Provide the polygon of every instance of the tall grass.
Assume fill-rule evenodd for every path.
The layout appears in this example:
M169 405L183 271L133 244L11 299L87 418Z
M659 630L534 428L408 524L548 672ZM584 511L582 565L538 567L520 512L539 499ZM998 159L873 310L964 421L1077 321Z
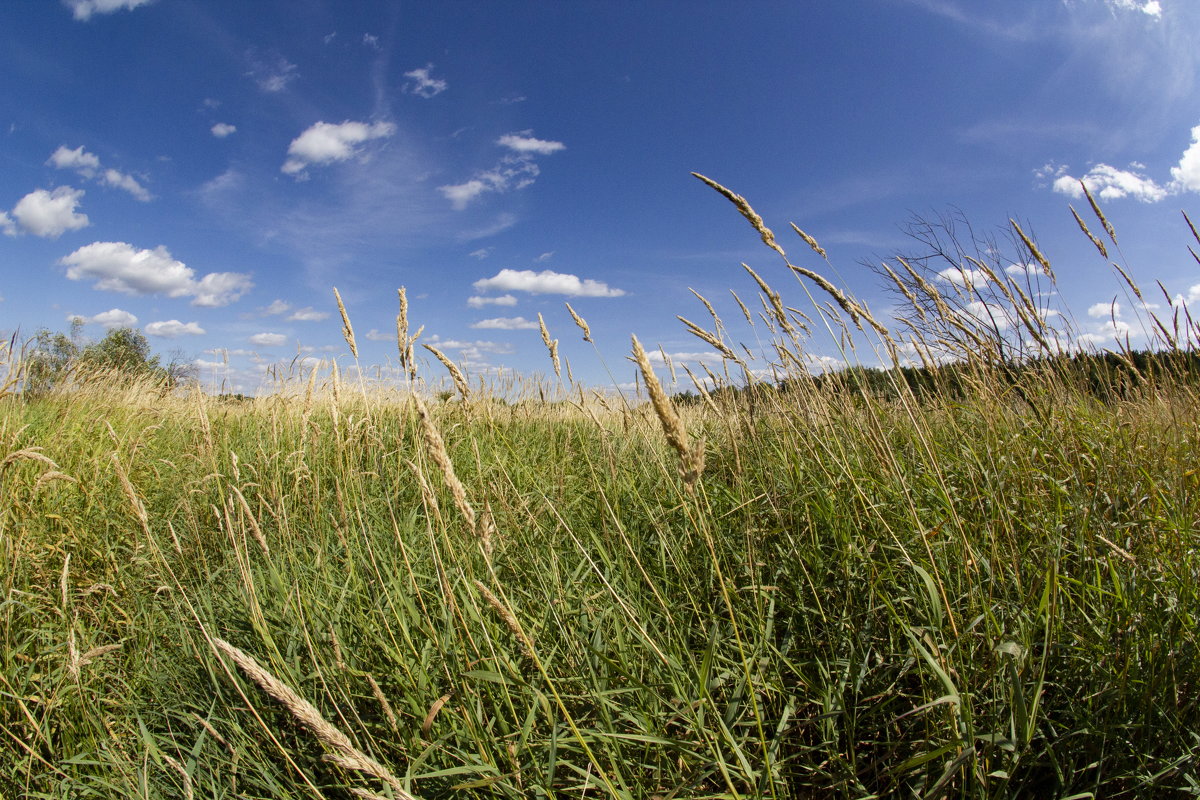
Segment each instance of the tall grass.
M668 399L640 343L634 347L653 403L608 401L566 381L551 401L504 402L455 379L461 399L440 403L331 376L243 403L100 377L27 401L8 382L0 402L0 698L0 795L15 797L971 797L1151 797L1200 793L1200 656L1197 652L1200 404L1191 372L1167 368L1100 398L1053 354L1071 350L1071 332L1018 280L1001 274L949 291L913 261L890 265L898 291L910 297L909 327L890 331L860 302L791 257L745 200L714 184L754 226L810 301L803 312L769 283L776 273L752 271L763 309L757 320L737 296L764 347L744 351L706 299L715 330L685 323L725 356L724 366L696 379L697 403ZM924 359L929 383L919 392L894 368L872 387L810 376L805 348L818 331L833 335L849 361ZM1189 358L1198 340L1191 319L1150 321L1160 350ZM415 365L405 303L398 326L406 370ZM982 271L959 251L945 249L963 268ZM1015 229L1030 263L1037 245ZM824 257L818 241L796 229L811 252ZM589 342L588 324L568 309Z

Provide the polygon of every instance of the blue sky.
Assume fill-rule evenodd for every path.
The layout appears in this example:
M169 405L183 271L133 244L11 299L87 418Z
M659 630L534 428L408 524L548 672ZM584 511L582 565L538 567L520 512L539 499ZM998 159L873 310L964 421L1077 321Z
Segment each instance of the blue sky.
M92 339L118 324L139 326L159 352L180 350L231 389L253 391L269 363L348 356L332 293L338 287L351 314L363 365L395 366L396 288L407 287L412 325L477 376L551 369L536 323L540 312L582 381L611 383L601 361L572 324L565 301L588 320L602 357L624 383L630 332L687 362L710 349L674 319L707 316L689 287L711 298L736 336L752 341L727 290L755 294L739 262L751 264L793 303L803 293L732 207L689 175L700 171L747 197L778 233L794 221L827 248L829 264L813 259L800 241L783 239L793 258L847 287L883 317L893 300L866 263L916 249L902 229L906 220L959 210L981 231L1019 219L1036 233L1080 330L1101 344L1114 328L1112 299L1124 300L1117 278L1079 233L1067 209L1082 177L1105 204L1134 277L1183 301L1200 300L1200 276L1179 209L1200 217L1200 6L1191 0L865 0L856 3L380 2L369 0L48 0L0 5L0 313L0 332L25 336L81 316Z

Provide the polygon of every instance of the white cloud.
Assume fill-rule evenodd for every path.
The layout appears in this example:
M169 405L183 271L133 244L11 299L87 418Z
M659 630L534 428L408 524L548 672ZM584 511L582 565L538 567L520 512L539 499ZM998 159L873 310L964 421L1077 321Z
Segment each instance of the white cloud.
M287 341L287 337L283 334L264 332L249 336L248 341L252 344L265 347L275 347L284 345Z
M1161 18L1162 14L1162 8L1160 0L1108 0L1109 6L1116 10L1137 11L1155 18Z
M975 270L955 267L951 267L938 273L939 278L954 285L968 290L972 290L987 283L989 277L981 270Z
M16 236L18 232L16 224L6 212L0 210L0 232L10 236Z
M136 179L129 175L113 169L106 169L103 175L102 182L107 185L122 189L141 201L146 202L153 198L150 194Z
M296 65L289 62L281 56L275 56L267 62L260 61L251 56L251 67L247 75L254 79L261 90L268 93L277 93L283 91L289 83L299 77Z
M132 313L116 308L88 317L73 315L69 316L69 320L77 318L83 320L83 323L98 324L109 330L116 328L131 327L137 324L138 318Z
M519 133L512 133L501 136L497 141L498 144L522 154L529 154L548 155L567 148L562 142L538 139L531 136L532 131L524 131Z
M502 317L498 318L484 319L473 324L469 327L476 329L517 330L536 330L540 328L537 322L528 320L523 317L506 318Z
M206 274L194 287L192 305L204 307L220 307L228 305L238 299L254 286L248 275L240 273L222 272Z
M477 173L464 183L439 186L439 190L452 204L456 210L462 210L474 200L488 192L502 193L525 188L533 183L540 173L540 169L533 159L534 155L546 155L565 148L562 143L536 139L525 135L527 131L520 134L510 134L500 137L496 144L512 149L515 153L505 156L491 169Z
M19 201L13 209L12 216L26 231L40 237L56 238L66 231L82 229L91 223L86 215L77 212L78 203L84 192L68 186L61 186L50 192L43 189L36 190L28 194ZM9 223L4 226L7 233L13 226Z
M390 137L395 133L395 124L383 122L369 124L352 121L334 124L321 121L316 123L291 142L288 151L289 158L281 168L284 173L294 175L301 173L310 165L321 165L348 160L358 154L357 146L369 140Z
M76 20L83 21L90 19L93 14L109 14L121 10L132 10L140 6L148 4L152 0L65 0L65 4L73 11L73 15Z
M72 150L63 145L55 151L47 162L60 169L73 169L85 177L93 177L100 167L100 162L98 156L84 150L82 145Z
M1120 318L1121 314L1121 307L1119 303L1115 302L1099 302L1089 307L1087 313L1089 317L1100 319L1109 319L1113 317Z
M214 307L227 305L238 299L253 286L249 276L238 273L210 273L197 282L194 270L174 258L164 246L139 250L125 242L95 242L78 249L58 262L67 267L67 278L74 280L96 279L95 289L134 295L164 294L169 297L193 296L193 305Z
M1031 264L1010 264L1004 271L1011 276L1024 278L1028 277L1032 278L1042 273L1041 265Z
M143 202L151 200L152 196L139 181L130 175L111 168L101 171L101 165L98 156L84 150L83 146L71 150L63 145L54 151L46 163L60 169L69 169L86 178L98 178L102 184L124 190Z
M225 138L236 132L237 128L234 125L226 123L216 123L210 129L213 136L220 138Z
M1171 186L1172 191L1187 191L1200 192L1200 125L1191 129L1192 142L1182 155L1178 166L1171 168L1172 181Z
M330 312L316 310L311 307L304 308L295 310L288 318L289 321L319 321L327 319L330 315Z
M395 332L382 332L377 329L371 328L365 335L365 339L372 341L388 341L392 342L396 341L396 336Z
M1093 166L1082 178L1078 178L1065 173L1065 169L1058 170L1059 174L1052 183L1054 191L1076 198L1081 198L1084 194L1080 184L1081 180L1090 192L1101 199L1110 200L1131 197L1145 203L1159 202L1168 196L1168 190L1158 184L1152 179L1134 170L1124 170L1102 163Z
M467 299L468 306L472 308L481 308L488 305L505 306L515 306L518 302L516 297L510 294L506 294L496 297L490 297L472 296Z
M282 314L291 309L291 305L285 301L276 298L271 304L259 310L263 316L270 316Z
M492 248L488 247L480 248L468 254L470 256L481 260L486 258L490 255Z
M405 73L404 77L411 79L411 83L406 84L406 89L411 93L427 99L435 96L448 89L446 80L433 78L431 74L433 67L432 63Z
M1001 331L1007 330L1009 326L1007 312L1002 306L985 303L977 300L968 303L962 308L955 311L960 317L990 329L995 329Z
M569 296L608 297L616 297L625 295L624 290L611 288L605 283L591 279L581 279L575 275L559 273L549 270L540 271L503 269L492 278L482 279L474 282L473 287L480 292L493 290L512 291L521 291L537 294L561 294Z
M673 352L666 354L675 364L690 363L701 363L718 364L722 362L722 356L715 352L707 351L699 352ZM647 352L647 358L653 364L667 364L662 352L657 349Z
M173 320L151 322L144 327L146 335L164 338L175 338L182 335L202 335L206 333L195 321L186 323L172 319Z

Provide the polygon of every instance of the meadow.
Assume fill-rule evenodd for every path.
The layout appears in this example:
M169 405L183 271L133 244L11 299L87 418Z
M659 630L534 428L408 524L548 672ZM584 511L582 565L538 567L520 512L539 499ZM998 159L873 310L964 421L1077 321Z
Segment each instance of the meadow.
M0 414L0 796L16 798L551 797L686 798L1120 798L1200 795L1200 461L1199 329L1183 308L1145 317L1151 355L1120 347L1104 358L1081 355L1067 317L1043 305L1053 266L1014 222L1009 262L992 261L982 243L940 237L942 261L890 263L901 323L889 324L790 254L742 197L711 183L751 223L805 311L750 268L730 281L759 294L748 306L734 295L757 343L744 349L705 297L704 323L682 322L723 360L671 388L676 366L630 343L640 372L638 397L583 388L561 374L556 342L543 327L554 377L513 394L473 383L440 351L420 360L404 306L398 324L398 361L422 392L311 369L254 398L222 397L122 374L79 371L37 396L20 393L22 352L13 344ZM807 353L813 336L841 344L847 366L879 359L885 368L814 375ZM1115 233L1095 204L1083 234L1124 275ZM805 262L823 263L821 245L796 227ZM968 277L955 284L934 277L952 262ZM355 349L351 317L340 300L348 346Z

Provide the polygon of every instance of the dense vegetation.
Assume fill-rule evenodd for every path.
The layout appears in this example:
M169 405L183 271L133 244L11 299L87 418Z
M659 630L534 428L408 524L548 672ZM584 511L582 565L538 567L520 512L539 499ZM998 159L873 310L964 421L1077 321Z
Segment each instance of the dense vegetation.
M456 400L434 404L408 392L344 383L334 374L283 393L236 402L134 382L76 382L37 395L0 397L0 696L0 795L16 797L929 797L1153 797L1200 794L1200 552L1200 431L1193 331L1149 355L1046 359L1039 368L978 336L938 367L806 378L779 356L787 380L730 392L697 380L695 403L668 402L636 341L650 404L573 391L556 402L499 403L463 382ZM793 347L800 317L764 315L780 349ZM867 312L844 295L839 319L872 330ZM1090 384L1100 364L1122 376L1111 393ZM932 320L919 346L947 342ZM727 341L714 311L713 339ZM962 317L941 321L961 334Z

